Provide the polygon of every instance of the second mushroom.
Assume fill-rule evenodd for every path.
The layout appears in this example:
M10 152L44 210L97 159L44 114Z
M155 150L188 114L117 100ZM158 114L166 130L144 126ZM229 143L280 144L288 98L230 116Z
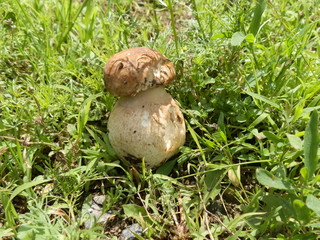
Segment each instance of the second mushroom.
M108 124L109 139L112 146L119 158L133 164L138 164L143 158L147 168L154 168L159 166L175 154L176 154L185 141L186 131L183 115L177 103L168 92L167 93L164 87L172 82L175 77L175 70L173 64L164 56L158 52L146 47L139 47L125 50L114 55L108 60L104 69L104 80L106 89L112 94L120 97L110 114Z

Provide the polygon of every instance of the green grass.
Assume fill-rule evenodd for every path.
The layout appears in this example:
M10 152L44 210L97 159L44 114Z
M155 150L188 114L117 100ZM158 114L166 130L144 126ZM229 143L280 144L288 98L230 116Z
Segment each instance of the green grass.
M0 8L0 238L9 239L117 239L108 226L96 224L90 229L84 229L81 211L92 195L106 195L105 211L111 210L116 216L112 224L116 226L138 222L145 229L143 239L318 239L320 232L319 122L320 96L320 47L320 14L316 1L309 0L295 1L224 1L194 0L190 1L76 0L47 1L31 0L1 0ZM148 46L164 54L175 63L177 74L176 82L167 89L182 105L188 130L186 144L173 159L155 171L142 170L138 184L131 169L126 169L117 158L109 144L106 132L108 116L116 99L103 89L103 68L107 59L118 51L135 46Z

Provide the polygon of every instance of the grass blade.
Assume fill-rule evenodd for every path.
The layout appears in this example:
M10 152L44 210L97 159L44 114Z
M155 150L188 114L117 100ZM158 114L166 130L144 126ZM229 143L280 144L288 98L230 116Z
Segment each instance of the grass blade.
M268 117L268 114L264 112L260 115L260 116L251 123L248 127L248 129L252 129L253 128L260 123L266 118Z
M280 110L281 109L280 105L272 101L266 97L262 95L251 92L246 91L244 92L254 98L264 102Z
M86 127L86 129L89 133L94 139L106 152L111 158L111 159L116 158L116 155L109 142L109 140L107 134L99 131L95 129L94 130L94 131L88 127ZM103 139L100 138L98 134L99 132L102 135Z
M168 0L167 3L168 3L167 5L169 10L171 22L171 26L173 33L174 41L175 43L176 53L179 54L179 39L177 35L176 27L176 23L174 13L174 2L171 1L173 0Z
M200 32L202 33L204 40L205 38L205 32L202 25L199 15L199 11L197 9L197 4L195 0L190 1L192 2L193 11L194 11L195 18L199 26Z
M33 22L30 17L28 13L26 12L25 7L24 8L21 4L21 1L15 0L15 1L18 5L27 21L30 25L28 26L31 26L35 31L36 29L34 25Z
M263 13L265 9L265 1L263 0L259 0L256 5L254 10L254 14L250 27L250 33L253 33L251 34L256 35L258 33L261 23L261 18Z
M9 201L12 201L14 197L16 197L18 194L27 189L33 187L37 185L43 184L43 183L51 181L51 179L39 179L32 181L21 185L19 186L15 189L10 197Z
M311 179L313 175L316 170L318 161L317 153L319 145L318 121L318 115L317 111L313 111L305 131L304 146L304 164L307 170L307 180L311 180Z
M5 224L9 227L15 227L16 223L15 220L18 216L18 215L12 202L9 198L6 193L2 192L0 192L0 200L4 208L5 220L7 224ZM0 237L2 237L4 236L0 234Z
M84 8L87 5L88 1L89 0L84 0L81 5L77 10L75 14L72 19L69 20L67 29L64 31L59 40L57 45L59 49L61 45L64 41L66 41L68 35L72 29L74 25L75 24L77 19ZM69 15L69 18L71 18L71 15Z
M85 126L89 118L89 114L91 105L91 102L95 99L103 95L102 94L101 92L100 94L98 94L91 96L85 100L80 111L78 116L77 123L78 136L81 137Z
M197 134L189 124L190 123L186 122L187 128L196 144L200 152L202 158L205 163L206 163L206 157L199 141L198 137L200 138Z

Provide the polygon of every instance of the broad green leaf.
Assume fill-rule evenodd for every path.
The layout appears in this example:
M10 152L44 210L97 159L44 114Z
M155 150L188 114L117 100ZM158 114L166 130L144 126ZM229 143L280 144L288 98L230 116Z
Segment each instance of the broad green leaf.
M307 172L308 172L306 168L304 167L303 166L300 170L300 174L304 180L305 179L307 182Z
M238 46L242 43L246 36L241 32L237 32L233 34L231 38L231 45L234 46Z
M256 177L260 184L273 188L278 189L290 191L292 191L293 188L291 184L284 179L277 177L268 171L260 168L259 167L256 171Z
M262 133L270 140L275 143L279 143L281 140L278 136L273 133L269 131L263 131Z
M255 39L254 35L252 34L248 34L247 36L246 34L245 40L250 43L254 43Z
M70 135L72 136L76 136L77 134L77 130L75 125L73 124L68 124L67 126L67 130Z
M298 199L295 199L293 202L293 207L296 214L296 216L298 220L303 222L306 223L310 222L311 214L310 209L307 208L306 204L302 201Z
M250 28L250 32L254 35L256 35L258 33L261 23L261 18L263 13L265 9L265 1L263 0L258 0L258 1L254 9L254 13L253 18L251 22Z
M287 170L286 166L282 163L279 163L279 164L272 168L272 172L274 176L275 174L275 176L280 178L281 179L285 179L287 176Z
M123 205L124 212L127 217L132 217L139 220L140 216L146 216L147 214L146 210L141 206L134 204L127 204Z
M145 209L144 208L144 207L134 204L126 204L122 206L125 214L127 217L131 217L135 219L137 221L142 225L145 225L145 222L151 222Z
M225 170L213 170L215 171L210 171L205 174L204 179L205 183L204 198L206 202L209 198L210 199L214 200L216 197L221 191L221 182L226 172Z
M177 159L173 159L173 160L168 161L157 169L156 172L158 174L169 175L175 165L177 161Z
M318 158L317 153L319 145L318 120L318 115L317 111L313 111L305 131L304 144L304 164L307 170L307 180L311 180L312 177L317 168Z
M251 133L256 137L261 140L261 139L265 139L266 137L263 133L258 131L259 130L255 128L251 130Z
M224 122L225 122L224 112L223 114L222 110L219 115L218 121L217 124L219 129L225 134L226 132L226 127Z
M300 138L294 135L290 134L286 134L290 144L293 148L297 150L301 150L303 146L302 142Z
M206 186L209 191L215 188L219 185L222 179L226 172L227 171L223 169L220 169L216 170L210 171L205 174L205 179L204 179Z
M294 210L291 203L291 200L282 196L282 197L272 194L268 194L270 195L265 195L260 198L262 202L266 203L267 207L267 208L264 209L269 212L275 209L280 209L277 211L281 218L283 219L287 219L293 216L294 214Z
M280 105L272 101L266 97L262 95L251 92L245 91L244 92L254 98L262 101L278 109L282 108L280 106Z
M214 40L215 39L226 38L226 35L223 33L218 33L214 35L210 38Z
M320 216L320 200L314 196L310 194L307 196L306 203L307 207L312 210L319 216Z

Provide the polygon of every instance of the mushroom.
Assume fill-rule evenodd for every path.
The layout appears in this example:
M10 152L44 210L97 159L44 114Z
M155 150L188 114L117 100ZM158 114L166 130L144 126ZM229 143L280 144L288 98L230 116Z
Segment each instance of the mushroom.
M106 89L112 94L120 97L110 114L108 122L108 134L111 145L119 158L132 164L139 164L143 158L147 168L154 168L159 166L175 154L176 154L185 141L186 129L183 115L177 103L168 92L167 93L164 87L172 82L175 76L175 70L173 64L163 55L147 47L140 47L124 50L114 55L108 60L104 69L104 80Z

